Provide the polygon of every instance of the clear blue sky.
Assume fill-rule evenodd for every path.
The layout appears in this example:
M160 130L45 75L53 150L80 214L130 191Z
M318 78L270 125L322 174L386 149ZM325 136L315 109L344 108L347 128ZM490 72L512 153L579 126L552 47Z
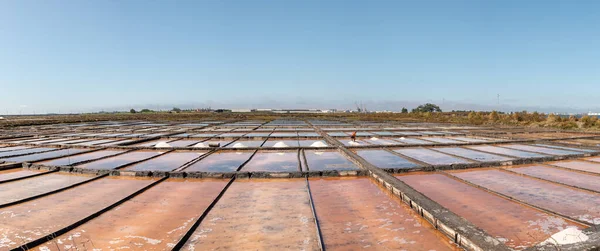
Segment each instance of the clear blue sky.
M324 105L361 100L367 102L432 101L438 103L443 101L480 105L496 105L496 94L500 94L503 106L600 108L600 1L444 1L365 1L319 0L155 1L0 1L0 113L73 111L118 107L135 107L148 104L189 104L211 102L230 106L308 103L315 102Z

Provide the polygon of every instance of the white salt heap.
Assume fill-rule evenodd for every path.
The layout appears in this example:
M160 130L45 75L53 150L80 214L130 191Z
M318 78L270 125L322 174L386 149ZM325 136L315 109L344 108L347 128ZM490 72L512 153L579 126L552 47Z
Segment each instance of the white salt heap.
M279 142L278 142L272 146L275 147L281 148L284 147L290 147L286 144L284 144L286 143L281 141Z
M170 145L166 142L160 142L156 144L155 147L158 148L164 148L173 147Z
M360 145L360 143L353 141L350 141L348 142L350 146L351 145L355 146Z
M380 139L376 137L372 137L372 138L369 139L375 141L379 140Z
M569 227L557 233L556 233L549 238L543 242L540 243L540 245L551 244L557 245L568 244L572 244L586 241L590 238L589 237L581 231L575 227Z
M192 146L193 147L199 148L203 148L208 147L207 145L201 142L199 143L198 143Z
M309 146L314 147L325 147L329 146L321 141L317 141L313 143Z
M236 143L231 147L236 148L243 148L248 147L242 143Z

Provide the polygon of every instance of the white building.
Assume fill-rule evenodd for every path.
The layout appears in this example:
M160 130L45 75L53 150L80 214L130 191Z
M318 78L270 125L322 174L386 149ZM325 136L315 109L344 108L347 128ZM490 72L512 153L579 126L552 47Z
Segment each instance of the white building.
M231 112L236 113L249 113L253 111L250 109L232 109Z

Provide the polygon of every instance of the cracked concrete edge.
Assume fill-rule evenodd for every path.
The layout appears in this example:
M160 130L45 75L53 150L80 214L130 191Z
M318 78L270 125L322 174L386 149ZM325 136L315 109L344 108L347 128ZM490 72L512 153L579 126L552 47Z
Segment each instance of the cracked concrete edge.
M556 245L552 244L539 245L525 249L524 251L558 251L556 250L563 251L600 251L600 225L596 225L583 230L581 231L589 237L587 241L571 244Z
M501 242L475 226L470 222L455 214L396 178L384 171L372 165L347 149L339 148L362 165L362 167L368 170L371 177L381 184L417 212L438 230L453 240L456 244L465 249L470 251L505 250L512 250Z
M39 165L28 163L22 163L23 169L46 171L52 171L57 170L64 173L95 174L99 175L108 173L113 176L156 177L189 178L197 179L208 178L228 179L233 177L240 178L293 178L316 177L332 177L355 176L367 176L368 172L364 170L349 170L311 171L275 172L246 172L242 171L238 172L202 172L148 171L133 171L113 169L89 169L70 166L53 166ZM11 165L15 168L21 167L21 163Z

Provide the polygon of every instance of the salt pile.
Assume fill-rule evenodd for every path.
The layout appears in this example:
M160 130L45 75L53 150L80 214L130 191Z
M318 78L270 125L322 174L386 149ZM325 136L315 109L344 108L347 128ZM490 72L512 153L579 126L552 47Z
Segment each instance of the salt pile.
M588 241L589 237L581 231L575 227L569 227L557 233L556 233L549 238L543 242L539 243L541 244L539 245L552 244L556 245L571 244Z
M199 143L198 143L192 146L193 147L199 148L203 148L208 147L207 145L201 142Z
M158 148L164 148L173 147L170 145L166 142L160 142L156 144L155 147Z
M351 145L355 146L362 145L360 143L353 141L350 141L348 142L350 146Z
M248 147L242 143L236 143L231 147L236 148L243 148Z
M372 138L369 139L375 141L379 140L380 139L376 137L372 137Z
M329 146L321 141L317 141L313 143L309 146L314 147L325 147Z
M273 147L281 148L284 147L289 147L288 145L281 141L273 145Z

